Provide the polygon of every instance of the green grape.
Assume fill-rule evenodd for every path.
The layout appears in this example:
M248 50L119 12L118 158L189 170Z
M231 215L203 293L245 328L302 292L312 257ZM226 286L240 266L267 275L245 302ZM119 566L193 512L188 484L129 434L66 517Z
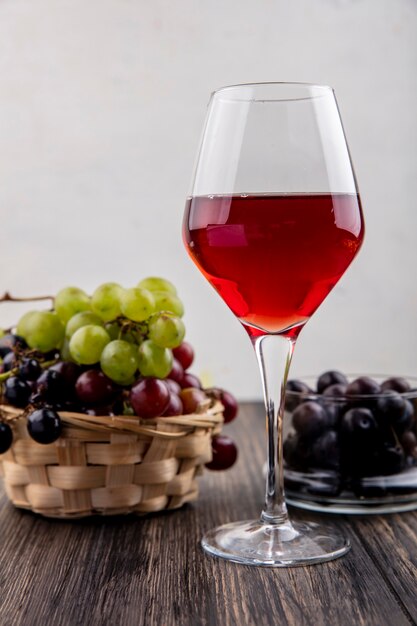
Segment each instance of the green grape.
M174 285L169 281L163 278L159 277L147 277L138 283L137 287L151 291L163 291L171 293L176 296L177 291Z
M78 329L72 336L69 343L69 349L71 356L78 364L89 365L99 362L102 353L105 347L110 341L110 337L103 327L95 325L87 325Z
M83 311L91 310L91 305L89 296L82 290L76 287L67 287L60 290L55 297L54 304L55 311L61 320L66 324L71 317L80 312Z
M128 385L134 382L134 376L138 368L138 360L136 347L127 341L119 340L114 340L107 344L102 353L100 363L102 371L113 381L121 385Z
M164 348L174 348L179 346L183 341L185 334L185 326L181 319L173 314L164 312L155 314L151 319L149 323L149 338L157 345Z
M16 334L24 338L27 332L30 327L30 320L32 316L33 315L38 313L40 311L28 311L19 319L16 330Z
M123 291L122 287L116 283L108 282L110 283L105 283L99 286L94 292L91 299L91 305L93 312L97 314L103 321L108 322L112 321L121 315L120 302L120 296Z
M155 301L155 305L156 311L167 311L172 313L181 318L184 314L184 307L180 299L175 295L169 292L165 291L154 291L153 294Z
M24 315L19 322L17 328L18 334L24 338L29 346L31 348L45 353L60 347L64 339L65 331L64 326L56 313L48 311L32 311Z
M171 350L156 345L152 340L149 339L142 342L138 349L138 356L139 370L143 376L150 376L160 378L166 378L172 369L173 357Z
M151 292L145 289L134 287L123 291L120 300L122 314L129 319L136 322L140 322L145 320L151 316L155 311L155 301Z
M80 328L89 324L103 326L103 322L97 315L90 311L83 311L75 315L67 322L65 334L68 339Z

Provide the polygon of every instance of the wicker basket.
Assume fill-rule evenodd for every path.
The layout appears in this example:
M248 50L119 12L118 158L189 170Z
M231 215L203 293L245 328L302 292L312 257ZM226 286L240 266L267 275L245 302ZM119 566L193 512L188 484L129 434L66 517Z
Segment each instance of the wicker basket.
M0 457L0 470L3 474L7 495L16 507L28 509L48 517L63 518L79 518L94 515L145 514L178 507L198 497L198 486L195 478L201 471L203 464L211 460L211 438L220 431L223 422L222 405L209 399L199 414L160 418L144 422L136 417L125 416L111 417L95 417L83 414L64 412L59 413L63 424L63 435L51 445L38 444L29 437L26 426L27 420L22 410L6 405L0 405L1 416L12 426L14 438L12 447Z

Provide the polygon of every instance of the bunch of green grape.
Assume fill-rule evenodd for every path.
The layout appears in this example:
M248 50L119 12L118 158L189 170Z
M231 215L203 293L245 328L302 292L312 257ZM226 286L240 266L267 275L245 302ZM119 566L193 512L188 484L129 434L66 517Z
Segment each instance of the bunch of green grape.
M101 369L106 376L119 385L131 385L138 376L166 378L172 369L173 361L172 350L180 346L184 338L185 328L182 318L185 309L173 284L164 278L148 277L138 283L136 287L124 288L116 283L103 283L90 296L78 287L67 287L58 292L54 300L53 311L29 311L18 321L17 334L24 339L31 349L44 353L60 350L61 358L84 366L100 364Z

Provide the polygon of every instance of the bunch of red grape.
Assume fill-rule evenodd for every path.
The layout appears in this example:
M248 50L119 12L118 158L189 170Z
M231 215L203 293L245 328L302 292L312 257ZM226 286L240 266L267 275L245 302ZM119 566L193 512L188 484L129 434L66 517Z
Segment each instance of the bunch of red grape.
M231 394L221 389L203 389L201 381L188 371L194 360L194 349L184 340L185 328L182 318L184 309L173 284L160 277L147 277L134 288L125 289L116 283L103 283L89 296L79 288L67 287L57 293L52 310L30 311L19 320L15 332L9 332L0 337L0 377L2 401L26 410L29 435L39 443L51 443L60 437L62 427L59 411L68 411L94 415L136 415L143 420L195 413L211 398L219 399L224 407L224 422L231 422L237 414L237 402ZM212 469L228 469L237 459L237 448L228 436L220 435L213 438L213 461L206 465ZM0 453L4 453L12 443L13 436L9 423L0 420Z

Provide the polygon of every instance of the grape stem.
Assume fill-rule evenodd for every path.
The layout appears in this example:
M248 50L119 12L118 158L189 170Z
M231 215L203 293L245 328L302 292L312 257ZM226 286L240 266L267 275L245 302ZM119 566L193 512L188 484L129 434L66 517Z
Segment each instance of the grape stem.
M54 300L54 296L43 295L45 296L22 297L15 297L11 295L7 290L0 298L0 302L25 302L45 300Z

